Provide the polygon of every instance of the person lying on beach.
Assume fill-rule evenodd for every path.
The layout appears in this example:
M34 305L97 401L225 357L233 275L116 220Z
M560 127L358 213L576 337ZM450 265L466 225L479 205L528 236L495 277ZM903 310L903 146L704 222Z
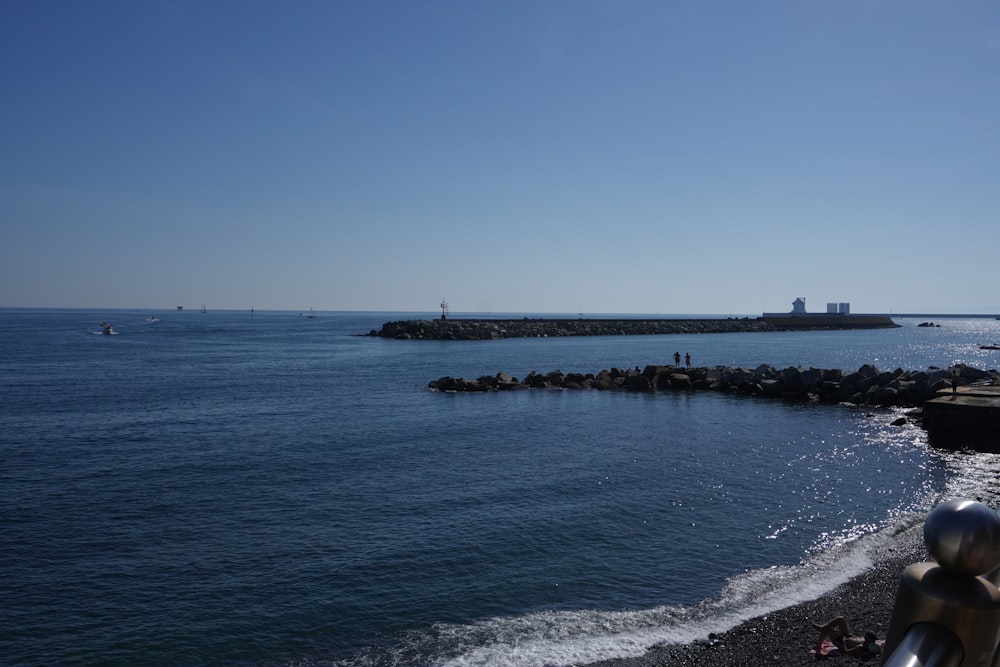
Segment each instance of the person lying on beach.
M822 625L813 623L813 627L820 633L816 646L812 651L818 656L847 655L857 656L878 654L882 648L874 632L868 630L862 638L851 634L845 617L839 616Z

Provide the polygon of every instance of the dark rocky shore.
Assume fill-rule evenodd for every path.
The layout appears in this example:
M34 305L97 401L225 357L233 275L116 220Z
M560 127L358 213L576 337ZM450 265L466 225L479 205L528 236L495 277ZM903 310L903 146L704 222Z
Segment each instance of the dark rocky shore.
M587 667L777 667L815 665L818 660L809 652L818 638L811 622L825 622L837 616L844 616L853 632L874 631L881 640L886 636L900 574L908 565L929 559L921 537L922 526L918 526L899 536L903 539L882 554L871 569L817 599L791 606L747 621L726 632L686 645L663 645L651 647L640 657L602 661ZM840 665L879 664L876 657L865 659L838 655L822 661Z
M734 333L871 328L889 328L898 327L890 318L875 316L791 317L769 320L764 318L696 319L552 319L545 318L491 319L404 320L384 323L381 330L372 329L367 335L386 338L405 340L485 340L524 337L605 336L711 333Z
M879 371L874 365L865 365L855 372L827 369L789 367L782 371L766 364L752 369L725 367L684 368L672 365L648 365L643 369L606 369L595 374L567 373L557 370L542 374L532 371L522 379L504 373L472 379L444 377L429 382L429 389L454 392L481 392L536 389L604 390L615 391L710 391L794 400L807 400L831 403L847 402L860 405L916 407L951 386L951 370L932 368L922 371ZM959 365L960 385L1000 380L1000 373Z

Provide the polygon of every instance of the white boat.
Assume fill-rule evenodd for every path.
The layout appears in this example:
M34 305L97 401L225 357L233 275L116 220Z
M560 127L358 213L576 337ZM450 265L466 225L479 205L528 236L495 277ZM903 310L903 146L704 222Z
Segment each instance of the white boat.
M312 306L311 308L310 306L309 315L306 317L310 319L314 319L316 318L316 314L315 316Z

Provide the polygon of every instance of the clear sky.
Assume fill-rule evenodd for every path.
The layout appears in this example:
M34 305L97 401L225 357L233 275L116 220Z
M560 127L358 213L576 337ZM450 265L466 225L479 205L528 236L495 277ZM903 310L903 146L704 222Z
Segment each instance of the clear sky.
M86 0L8 2L0 10L0 306L198 308L434 311L444 297L453 311L748 314L789 310L796 296L821 313L827 301L851 302L853 312L1000 312L1000 4L993 0L393 0Z

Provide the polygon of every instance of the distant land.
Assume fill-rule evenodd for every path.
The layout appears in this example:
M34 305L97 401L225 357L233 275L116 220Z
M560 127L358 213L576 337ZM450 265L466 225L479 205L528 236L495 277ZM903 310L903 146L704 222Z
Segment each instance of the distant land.
M933 313L885 313L878 315L883 315L894 318L918 318L929 319L934 318L938 319L959 318L982 319L991 319L1000 317L1000 313L978 314L957 314L951 313L947 314Z
M639 313L588 313L566 312L505 312L455 311L449 314L449 319L510 319L514 318L603 319L750 319L762 317L760 313ZM138 306L123 307L117 306L83 306L79 307L63 306L0 306L0 311L124 311L157 313L176 312L177 306L162 307ZM1000 310L989 313L896 312L851 313L852 315L915 319L994 319L1000 317ZM417 318L437 319L441 313L429 310L393 310L377 309L367 310L316 308L316 313L407 315ZM256 313L305 313L309 308L255 308ZM251 308L231 308L217 307L208 312L250 312ZM194 308L182 310L183 314L199 314L199 309ZM810 312L809 315L822 315L822 312Z

